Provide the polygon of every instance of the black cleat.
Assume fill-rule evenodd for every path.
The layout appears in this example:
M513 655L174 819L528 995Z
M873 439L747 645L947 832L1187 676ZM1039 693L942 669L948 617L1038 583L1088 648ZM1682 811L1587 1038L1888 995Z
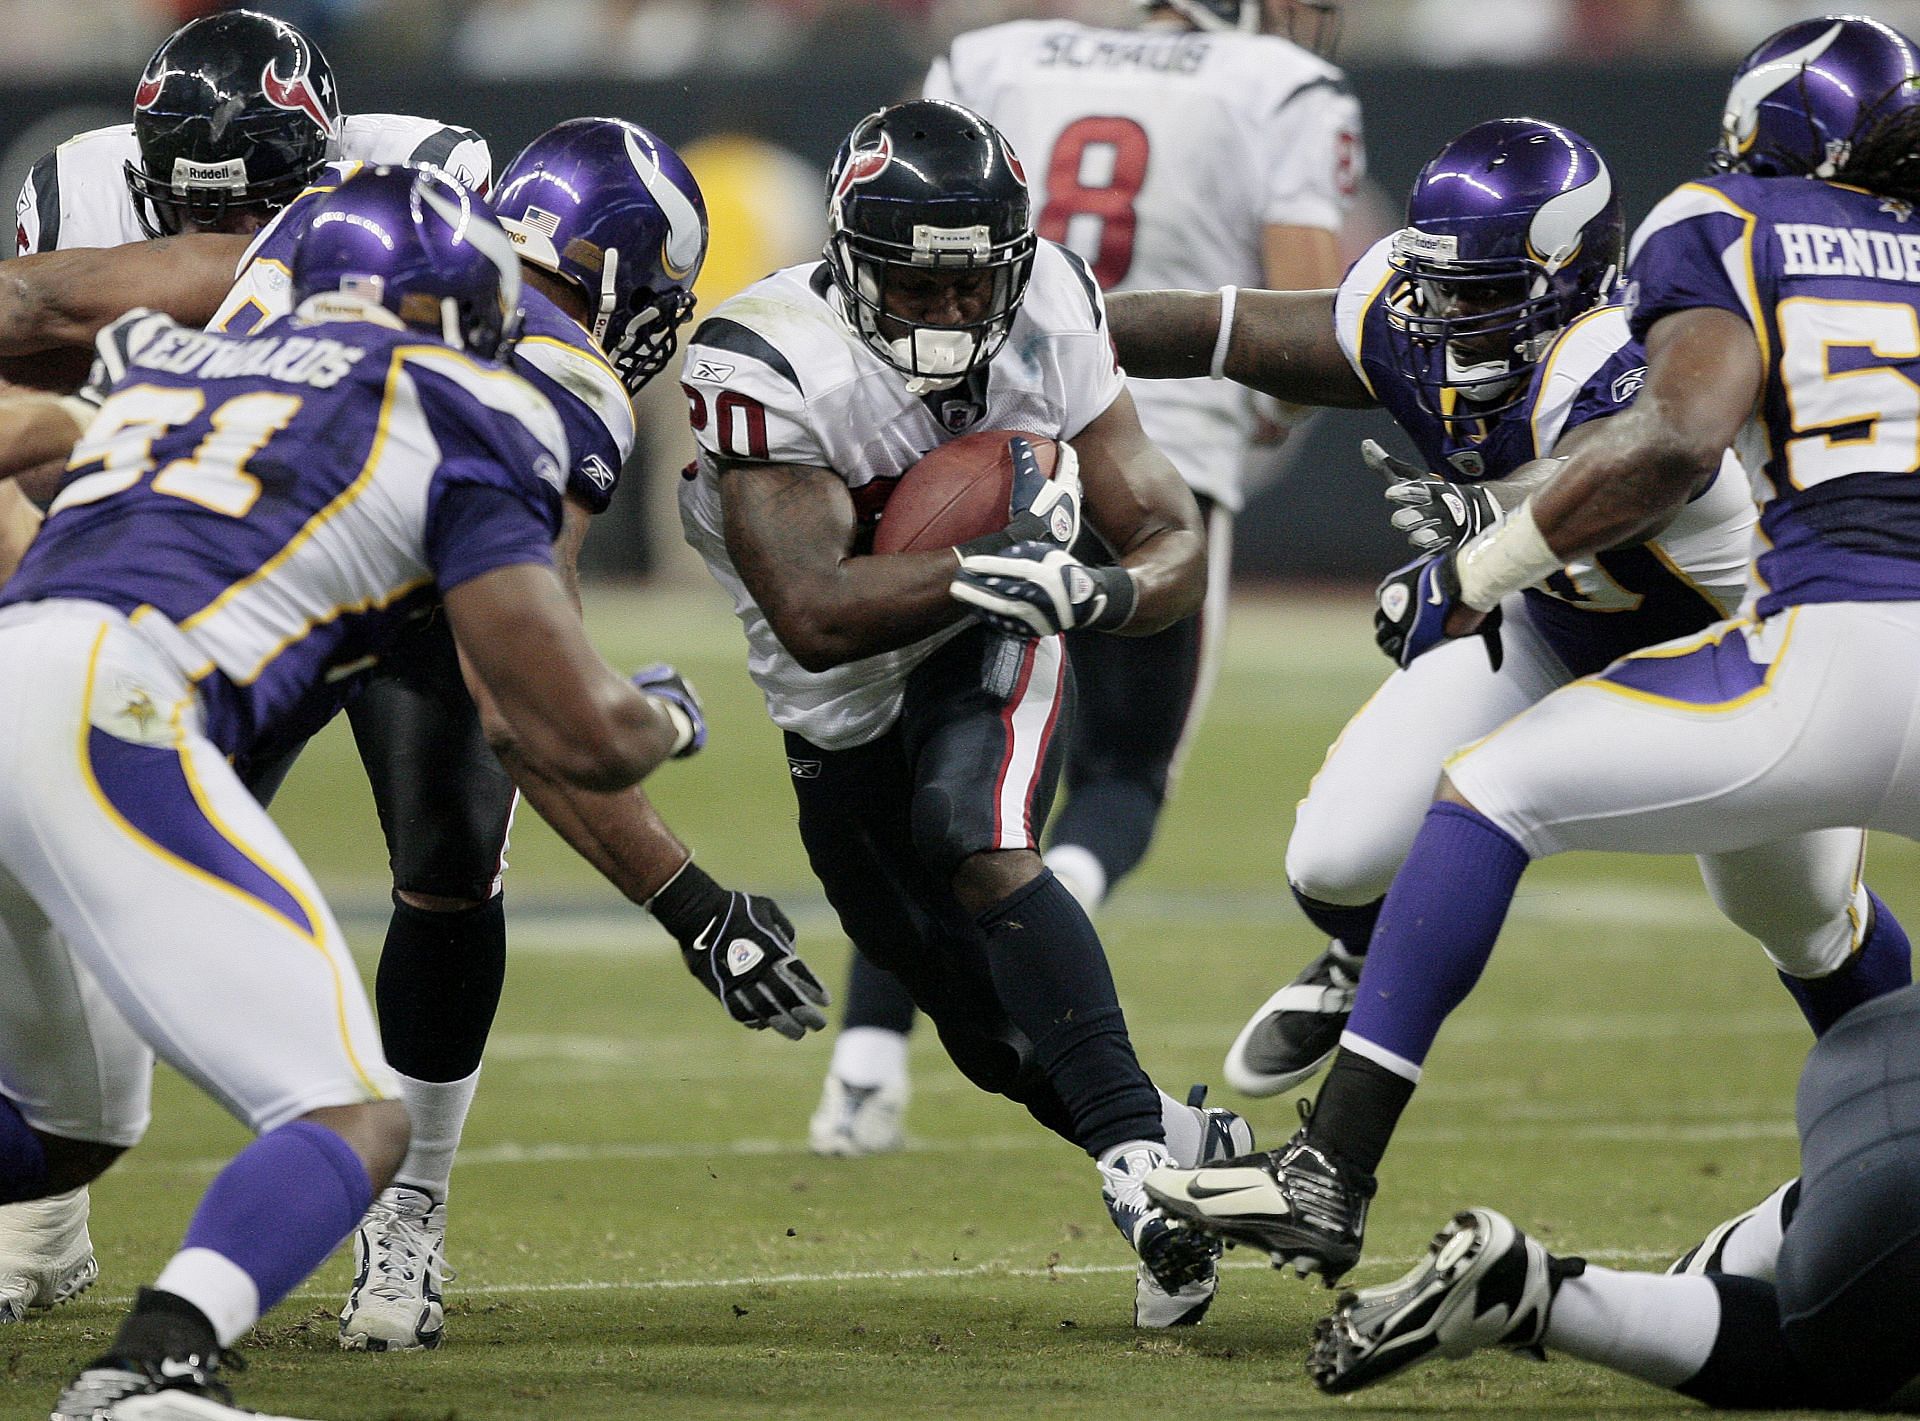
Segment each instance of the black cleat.
M1333 1054L1352 1011L1363 956L1351 953L1336 939L1291 982L1280 989L1258 1008L1230 1046L1222 1069L1229 1084L1240 1093L1258 1097L1271 1096L1299 1086L1316 1074Z
M1316 1324L1306 1367L1320 1390L1336 1394L1364 1388L1431 1357L1461 1358L1482 1347L1503 1346L1539 1357L1553 1299L1562 1280L1584 1271L1584 1260L1554 1258L1500 1214L1481 1208L1460 1213L1435 1237L1424 1260L1397 1281L1343 1295L1333 1314Z
M63 1391L51 1411L50 1421L241 1421L290 1421L261 1415L234 1405L228 1388L218 1375L222 1367L241 1371L245 1364L233 1353L223 1350L210 1355L182 1354L147 1360L111 1355L93 1361Z
M1149 1198L1168 1213L1208 1232L1267 1250L1277 1268L1291 1266L1302 1276L1317 1271L1330 1287L1359 1260L1368 1204L1376 1188L1373 1176L1360 1174L1307 1141L1304 1128L1278 1150L1241 1156L1193 1169L1159 1168L1147 1176L1144 1187Z

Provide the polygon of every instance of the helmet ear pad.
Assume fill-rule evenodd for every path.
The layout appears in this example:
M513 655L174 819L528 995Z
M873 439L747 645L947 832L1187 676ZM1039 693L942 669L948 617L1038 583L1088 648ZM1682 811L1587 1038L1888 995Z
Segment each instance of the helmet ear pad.
M828 234L824 255L843 317L870 350L907 377L916 394L951 386L991 361L1007 339L1029 282L1037 246L1024 170L1006 139L983 118L956 104L921 99L882 110L861 121L841 146L829 173ZM909 301L889 301L896 274L911 271L922 281L931 273L986 273L990 278L986 299L957 321L917 319Z
M248 231L300 195L330 158L342 122L337 90L328 61L298 30L280 19L237 9L201 18L176 30L153 55L135 91L134 130L141 157L126 166L125 177L141 227L150 236L168 235L189 228Z

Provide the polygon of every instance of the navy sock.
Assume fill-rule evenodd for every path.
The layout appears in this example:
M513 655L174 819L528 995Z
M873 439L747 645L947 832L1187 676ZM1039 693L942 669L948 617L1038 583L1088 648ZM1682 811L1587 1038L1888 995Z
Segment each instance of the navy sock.
M220 1255L244 1271L255 1285L263 1315L319 1266L352 1231L373 1199L373 1187L359 1155L335 1132L312 1121L296 1121L263 1134L234 1158L209 1186L189 1226L182 1249L204 1248Z
M1698 1373L1673 1389L1715 1407L1743 1409L1773 1409L1817 1405L1811 1385L1795 1359L1782 1329L1774 1285L1760 1280L1729 1275L1710 1276L1719 1297L1722 1315L1710 1355Z
M1072 1118L1072 1139L1095 1158L1114 1145L1133 1139L1163 1139L1159 1095L1134 1055L1102 945L1083 909L1053 874L1044 868L1035 880L978 916L977 923L987 937L987 959L996 994L1013 1025L1031 1041L1035 1060Z
M1872 923L1858 950L1844 965L1822 978L1798 978L1783 972L1778 974L1818 1037L1854 1007L1912 983L1911 944L1900 923L1877 895L1867 890L1872 909Z
M851 963L842 1015L842 1028L872 1027L905 1035L911 1032L917 1013L912 998L897 976L873 963L861 954L855 952Z
M43 1197L48 1183L47 1163L43 1144L8 1098L0 1095L0 1205Z
M1479 812L1453 802L1434 803L1385 901L1366 959L1346 1036L1369 1043L1411 1067L1414 1079L1447 1015L1471 992L1492 952L1514 892L1530 859L1515 841Z
M1313 924L1330 938L1338 940L1347 952L1356 956L1364 956L1371 942L1385 899L1377 899L1365 904L1349 906L1327 903L1305 894L1296 886L1288 884L1298 905Z
M415 1080L442 1082L463 1080L477 1071L505 982L506 948L503 895L496 895L485 904L450 912L424 911L397 898L376 974L375 1002L387 1059L394 1069Z

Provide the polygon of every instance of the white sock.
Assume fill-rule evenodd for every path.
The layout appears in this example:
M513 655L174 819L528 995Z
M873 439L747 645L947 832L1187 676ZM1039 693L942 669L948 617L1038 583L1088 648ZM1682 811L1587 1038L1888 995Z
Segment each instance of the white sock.
M218 1252L202 1247L184 1249L170 1260L153 1284L153 1288L174 1294L201 1310L213 1327L220 1346L230 1346L258 1321L260 1300L256 1283L239 1265Z
M848 1086L866 1089L906 1082L908 1075L908 1036L884 1028L863 1026L843 1029L836 1038L829 1072Z
M1725 1238L1720 1272L1771 1282L1775 1280L1777 1262L1783 1238L1782 1206L1787 1192L1798 1181L1789 1181L1770 1194L1750 1217L1742 1220Z
M1544 1340L1547 1346L1662 1387L1674 1387L1696 1375L1706 1363L1718 1333L1721 1309L1717 1290L1709 1277L1621 1272L1590 1265L1584 1274L1564 1280L1556 1294Z
M396 1072L412 1124L411 1144L393 1182L422 1190L441 1203L447 1198L454 1159L480 1076L479 1068L466 1078L452 1082L424 1082Z
M1182 1168L1198 1167L1205 1134L1205 1127L1201 1112L1175 1099L1163 1091L1157 1091L1160 1099L1165 1146L1176 1165Z
M1086 848L1073 844L1059 844L1048 850L1042 861L1067 888L1091 917L1103 903L1108 887L1107 875L1099 860Z

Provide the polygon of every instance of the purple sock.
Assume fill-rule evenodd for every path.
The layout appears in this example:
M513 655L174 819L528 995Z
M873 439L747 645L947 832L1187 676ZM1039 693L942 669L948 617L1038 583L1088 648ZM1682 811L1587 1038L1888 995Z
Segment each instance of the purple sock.
M1515 841L1479 812L1453 802L1434 803L1385 900L1358 986L1357 1000L1346 1032L1416 1067L1422 1064L1444 1020L1470 993L1490 956L1528 857Z
M1912 948L1906 933L1885 903L1868 889L1873 922L1859 949L1847 963L1823 978L1799 979L1783 972L1778 974L1818 1037L1856 1006L1912 983Z
M366 1168L355 1151L335 1132L311 1121L296 1121L260 1136L228 1164L207 1190L189 1226L182 1249L204 1248L222 1256L248 1274L258 1291L259 1311L264 1314L318 1267L353 1230L374 1198Z
M0 1095L0 1205L42 1197L48 1180L44 1146L10 1100Z

